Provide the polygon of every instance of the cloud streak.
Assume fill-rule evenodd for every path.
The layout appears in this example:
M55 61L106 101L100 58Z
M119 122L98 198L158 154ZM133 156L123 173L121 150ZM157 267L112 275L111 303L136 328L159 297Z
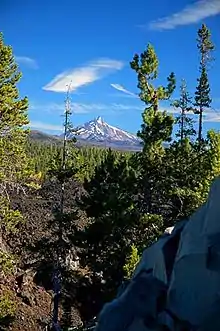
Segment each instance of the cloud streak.
M29 57L25 56L15 56L15 59L19 64L24 65L32 69L36 69L35 70L39 68L37 63L36 60L33 59Z
M109 114L111 112L115 113L118 112L122 113L128 111L135 111L142 112L145 107L142 103L138 104L124 103L89 103L71 102L71 109L73 114L87 114L94 113L99 114L104 112ZM58 115L63 115L65 108L65 103L35 103L31 102L30 105L29 110L34 112L38 112L39 115L48 114ZM215 112L211 110L205 110L204 113L204 121L211 122L220 121L220 110L216 110ZM168 106L161 104L158 111L165 111L172 114L180 114L180 109L174 107ZM194 115L192 110L189 114Z
M181 26L193 24L198 22L209 17L218 15L220 12L220 0L200 0L194 3L187 6L180 11L171 15L151 22L148 26L151 30L167 30L176 28L177 26Z
M60 125L52 124L39 121L31 121L29 125L30 128L33 129L40 130L44 131L57 132L61 133L63 131L63 127ZM217 111L217 112L213 114L209 113L205 113L204 116L203 121L213 123L220 122L220 110ZM178 112L172 108L167 108L166 110L169 114L170 113L176 114ZM116 108L121 108L122 110L126 110L129 108L127 107L120 107L120 105L117 105ZM166 109L161 108L160 111L162 111Z
M94 113L107 112L105 113L114 112L132 111L137 111L142 112L145 107L142 103L139 104L135 103L136 104L126 103L89 103L71 102L71 109L73 114L85 114ZM65 110L65 103L37 103L31 102L29 109L34 112L36 111L42 113L47 113L57 115L62 115ZM162 111L167 111L168 113L179 114L180 110L173 107L160 105L159 110Z
M110 84L113 88L119 91L129 95L130 96L134 96L132 97L138 98L138 96L134 93L128 90L121 85L119 84Z
M174 107L168 106L169 107L163 106L165 107L161 106L159 107L159 111L163 112L165 111L170 114L176 114L174 115L180 114L180 110Z
M65 108L65 104L63 103L55 103L51 102L47 103L42 103L30 102L29 110L32 111L38 111L44 113L51 113L62 114L64 112Z
M115 103L104 104L102 103L82 103L72 102L71 105L71 109L73 113L78 114L89 114L87 113L106 111L104 112L115 111L137 110L139 111L143 110L143 106L129 104ZM34 112L35 111L39 111L37 112L56 114L60 115L64 113L65 109L65 107L64 103L47 103L41 104L35 103L31 103L29 109Z
M220 122L220 109L210 108L209 109L205 109L203 112L203 122L211 122L213 123ZM179 114L179 116L181 112L179 108L171 107L165 108L167 107L163 107L159 109L161 110L160 111L166 110L169 113L175 114ZM194 117L194 119L198 118L198 116L194 114L193 110L186 113Z
M85 66L66 71L58 75L50 82L43 87L44 90L49 91L58 92L62 93L67 91L69 85L71 91L75 91L79 88L86 85L90 84L96 81L101 79L107 75L122 69L124 65L122 61L114 60L105 58L103 59L98 59L89 63Z
M220 109L215 109L215 111L212 111L211 109L211 111L204 114L204 116L203 121L206 122L211 122L213 123L220 122Z
M30 128L33 129L43 130L50 131L58 131L62 132L63 131L63 127L60 125L53 124L41 122L39 121L31 121L29 125Z

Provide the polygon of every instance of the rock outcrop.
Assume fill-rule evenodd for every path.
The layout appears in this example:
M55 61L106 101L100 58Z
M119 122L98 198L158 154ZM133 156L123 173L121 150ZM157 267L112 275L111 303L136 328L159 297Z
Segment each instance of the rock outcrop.
M220 195L220 178L217 178L212 185L207 202L203 205L187 220L177 224L173 229L169 228L157 242L143 252L142 258L130 282L123 292L115 300L105 305L99 317L96 331L136 331L165 330L176 331L185 330L216 331L220 329L220 205L219 201Z

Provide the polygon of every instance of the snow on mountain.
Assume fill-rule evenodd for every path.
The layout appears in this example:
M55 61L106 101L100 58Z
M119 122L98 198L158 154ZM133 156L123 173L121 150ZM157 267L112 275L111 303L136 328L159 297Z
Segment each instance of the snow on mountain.
M110 125L105 122L102 117L101 118L100 116L95 119L86 123L83 125L76 128L77 135L77 139L96 142L102 142L106 144L111 143L122 145L133 145L140 146L140 141L138 137L132 134L120 129Z

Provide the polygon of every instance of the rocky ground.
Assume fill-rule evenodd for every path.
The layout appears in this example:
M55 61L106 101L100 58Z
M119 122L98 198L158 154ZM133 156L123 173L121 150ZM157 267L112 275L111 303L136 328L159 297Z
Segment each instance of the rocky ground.
M50 324L52 309L52 269L53 251L56 241L54 234L57 226L55 208L59 205L60 193L59 185L55 181L51 181L44 184L42 189L37 192L28 192L13 196L13 207L20 210L24 216L25 222L19 228L17 233L3 236L4 245L11 253L16 254L18 260L17 271L15 275L9 280L0 281L0 289L9 289L13 291L14 297L17 307L14 319L10 321L6 320L0 324L0 330L23 331L29 330L33 331L46 330L46 326ZM67 273L63 281L62 296L62 307L60 313L60 318L63 322L63 325L70 323L74 326L80 325L83 320L91 318L95 313L87 309L89 305L88 290L91 285L91 281L86 270L79 269ZM83 228L87 221L86 217L81 212L75 211L75 201L82 193L82 187L73 181L68 184L66 191L66 198L65 211L74 211L70 224L67 228L71 231L75 228Z

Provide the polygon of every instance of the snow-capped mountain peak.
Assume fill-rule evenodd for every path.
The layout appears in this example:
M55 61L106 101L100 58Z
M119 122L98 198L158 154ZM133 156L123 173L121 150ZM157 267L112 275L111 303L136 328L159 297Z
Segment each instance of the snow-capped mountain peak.
M136 135L127 132L123 130L113 126L107 124L101 116L99 116L93 120L88 122L81 126L77 127L76 131L77 133L77 139L98 142L103 142L106 144L110 143L122 145L140 145L140 141Z
M97 123L102 125L104 122L103 118L100 116L98 116L95 120Z

